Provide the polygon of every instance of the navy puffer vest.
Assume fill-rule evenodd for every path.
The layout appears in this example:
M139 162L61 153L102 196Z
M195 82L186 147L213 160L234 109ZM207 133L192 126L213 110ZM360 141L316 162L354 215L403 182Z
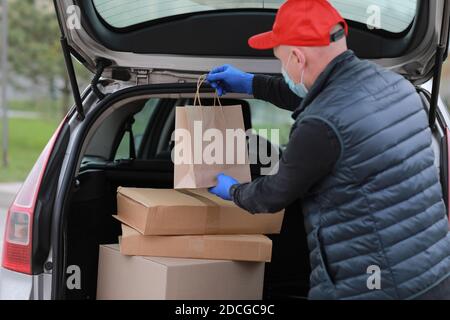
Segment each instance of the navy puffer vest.
M422 294L446 279L450 274L450 239L438 171L434 164L435 158L431 145L432 137L423 105L413 85L401 76L369 62L358 59L351 50L336 58L319 78L310 93L294 116L297 123L312 118L325 122L334 130L341 144L341 155L332 174L314 187L304 200L304 212L312 269L310 299L410 299ZM373 288L376 284L372 272L380 270L381 289Z

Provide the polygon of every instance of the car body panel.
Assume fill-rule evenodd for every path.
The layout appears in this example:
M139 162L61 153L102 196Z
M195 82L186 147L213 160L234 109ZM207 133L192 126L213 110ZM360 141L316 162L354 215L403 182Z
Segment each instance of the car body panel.
M33 276L19 273L8 270L4 268L0 268L0 300L28 300L32 299L33 283Z

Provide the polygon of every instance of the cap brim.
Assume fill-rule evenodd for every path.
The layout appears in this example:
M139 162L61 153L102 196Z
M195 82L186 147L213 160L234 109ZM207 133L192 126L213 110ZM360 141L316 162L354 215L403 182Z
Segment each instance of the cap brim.
M272 49L278 46L279 44L274 40L274 36L272 31L267 32L263 33L253 36L248 41L249 46L254 49L261 50L265 50Z

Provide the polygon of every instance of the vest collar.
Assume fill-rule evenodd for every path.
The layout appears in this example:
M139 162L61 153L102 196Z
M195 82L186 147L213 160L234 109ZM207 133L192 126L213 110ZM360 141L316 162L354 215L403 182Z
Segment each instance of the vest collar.
M295 110L292 116L295 120L306 108L323 90L338 70L349 61L356 57L352 50L347 50L332 60L325 69L319 76L314 83L310 90L308 94L303 100L299 107Z

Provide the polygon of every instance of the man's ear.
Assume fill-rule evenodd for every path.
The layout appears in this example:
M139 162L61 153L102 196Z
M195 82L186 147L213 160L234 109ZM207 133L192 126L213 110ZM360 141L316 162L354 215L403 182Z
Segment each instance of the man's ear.
M299 48L294 48L293 51L293 59L303 68L306 63L306 59L305 55L301 49Z
M280 47L277 47L273 48L273 53L275 57L275 58L280 59L278 53L280 49L278 48Z

